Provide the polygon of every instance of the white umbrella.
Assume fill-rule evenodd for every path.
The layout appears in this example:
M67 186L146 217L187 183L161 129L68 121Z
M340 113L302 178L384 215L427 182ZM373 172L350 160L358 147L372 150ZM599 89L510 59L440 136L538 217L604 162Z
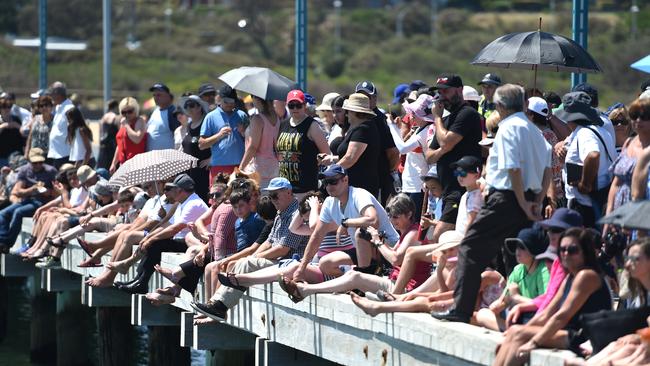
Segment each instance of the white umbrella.
M140 184L147 182L165 180L190 169L197 165L198 159L181 151L170 149L165 150L156 150L139 154L125 162L113 175L109 181L110 185L122 187Z
M297 84L293 81L268 68L243 66L229 71L218 77L232 88L257 96L266 100L285 100L289 91L298 88Z

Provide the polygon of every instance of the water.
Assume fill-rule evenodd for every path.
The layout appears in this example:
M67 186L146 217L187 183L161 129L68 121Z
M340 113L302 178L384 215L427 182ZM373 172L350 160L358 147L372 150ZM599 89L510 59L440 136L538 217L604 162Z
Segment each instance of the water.
M25 278L7 278L8 292L8 325L6 338L0 344L0 366L45 366L49 364L30 363L30 325L31 311L29 287L29 281ZM148 339L146 327L135 327L135 359L132 365L147 366L147 343ZM202 366L206 364L206 351L191 350L192 366ZM98 356L97 340L98 334L94 328L90 349L94 349L92 359L97 360ZM53 365L57 360L52 360Z

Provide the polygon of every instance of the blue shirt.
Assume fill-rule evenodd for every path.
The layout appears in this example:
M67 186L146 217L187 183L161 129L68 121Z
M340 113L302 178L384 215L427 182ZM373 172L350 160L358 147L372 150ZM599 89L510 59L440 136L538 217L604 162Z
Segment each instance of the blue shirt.
M245 145L243 136L238 132L237 127L247 120L248 116L240 110L236 110L229 114L225 113L219 106L216 109L207 114L201 128L200 135L203 137L210 137L216 134L223 128L228 126L232 129L232 133L211 146L211 166L220 166L239 165L243 157Z
M174 116L175 107L172 105L164 109L155 108L150 117L147 123L147 132L146 149L147 151L167 149L174 149L174 139L173 135L174 131L179 125L179 123Z
M259 236L262 230L266 224L262 218L256 213L252 213L244 220L238 218L235 223L235 232L237 244L237 252L238 252L248 247L254 243Z

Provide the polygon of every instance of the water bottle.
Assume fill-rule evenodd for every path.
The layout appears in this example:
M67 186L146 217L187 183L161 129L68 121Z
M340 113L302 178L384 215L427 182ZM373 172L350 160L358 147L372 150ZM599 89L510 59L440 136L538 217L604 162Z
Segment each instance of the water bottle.
M393 185L395 193L401 193L402 189L402 184L401 179L398 172L395 170L390 173L393 181Z

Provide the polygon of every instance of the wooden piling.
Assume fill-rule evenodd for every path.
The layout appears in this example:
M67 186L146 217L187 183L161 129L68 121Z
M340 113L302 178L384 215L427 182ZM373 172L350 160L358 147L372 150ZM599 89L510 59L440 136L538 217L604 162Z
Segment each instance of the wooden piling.
M96 345L92 336L95 327L94 316L94 311L80 304L81 295L81 291L65 291L57 293L56 308L57 365L64 366L78 366L93 365L96 353Z
M135 333L130 323L130 309L127 307L101 307L96 309L97 319L98 335L99 357L99 364L105 366L122 366L132 364L134 357L134 341Z
M149 352L149 360L148 365L153 366L190 366L191 360L190 349L185 347L180 346L180 326L149 326L148 348Z

